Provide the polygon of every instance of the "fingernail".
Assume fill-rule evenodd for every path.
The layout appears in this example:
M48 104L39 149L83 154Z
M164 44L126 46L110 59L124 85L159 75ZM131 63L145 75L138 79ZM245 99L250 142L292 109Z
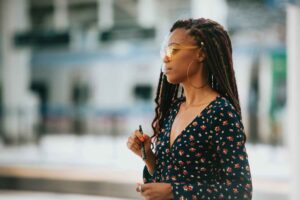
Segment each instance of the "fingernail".
M144 138L142 137L138 138L143 142L144 142Z

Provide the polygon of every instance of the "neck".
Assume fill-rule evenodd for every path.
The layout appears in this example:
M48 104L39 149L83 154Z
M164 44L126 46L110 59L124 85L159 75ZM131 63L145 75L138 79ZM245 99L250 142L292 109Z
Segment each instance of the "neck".
M192 88L193 87L187 87L184 85L183 85L185 96L185 106L188 107L192 107L199 106L205 104L211 95L211 94L215 92L207 85L206 87L201 88L201 90Z

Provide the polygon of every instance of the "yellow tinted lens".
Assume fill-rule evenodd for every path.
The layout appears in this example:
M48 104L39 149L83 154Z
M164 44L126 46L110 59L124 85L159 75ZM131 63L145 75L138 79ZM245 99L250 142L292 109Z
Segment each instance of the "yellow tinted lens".
M170 46L169 45L166 49L166 56L170 58L171 57L173 52L173 48Z
M161 48L160 53L162 59L165 59L167 57L168 60L169 58L169 61L176 52L178 50L176 45L171 45L169 46L165 46Z
M169 46L165 47L160 50L160 55L162 59L165 59L167 56L167 59L170 59L173 53L173 48Z
M176 48L176 47L172 45L170 46L168 46L167 50L167 54L170 58L171 57L175 54L176 50L179 50L177 49Z
M160 55L162 59L164 59L167 53L167 50L165 46L162 46L160 50Z

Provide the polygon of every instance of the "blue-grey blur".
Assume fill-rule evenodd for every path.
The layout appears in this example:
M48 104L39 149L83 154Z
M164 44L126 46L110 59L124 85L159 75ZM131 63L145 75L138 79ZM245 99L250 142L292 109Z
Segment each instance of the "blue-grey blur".
M131 153L126 146L127 137L141 124L145 133L152 135L151 123L154 116L154 101L162 62L159 55L160 45L173 22L180 18L201 17L214 19L226 27L232 40L234 65L247 141L247 149L253 177L253 200L287 199L291 198L291 173L287 147L289 138L287 134L287 9L289 5L299 6L300 0L115 0L0 0L0 199L16 199L20 191L26 190L43 192L80 193L83 200L85 195L96 195L103 198L142 199L135 189L135 184L142 181L143 161ZM17 191L13 197L6 190ZM43 199L32 192L32 198ZM49 200L52 193L45 193Z

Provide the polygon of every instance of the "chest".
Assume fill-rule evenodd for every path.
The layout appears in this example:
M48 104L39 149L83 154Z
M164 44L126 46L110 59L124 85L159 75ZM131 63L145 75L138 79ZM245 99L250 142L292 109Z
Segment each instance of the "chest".
M201 108L193 109L185 111L179 110L178 114L175 117L172 124L171 123L170 140L170 146L172 146L177 137L185 131L192 125L196 123L197 116L200 114L203 109L203 107Z
M201 116L196 118L191 121L187 128L175 138L174 137L173 142L171 148L169 147L170 131L169 126L165 129L157 148L157 159L158 167L157 169L158 177L163 178L159 180L163 180L172 177L178 180L178 181L193 180L194 178L199 179L204 179L209 176L208 173L210 173L210 168L216 160L217 156L212 147L211 138L209 138L210 129L209 124L207 124L205 116ZM188 173L191 177L187 177Z

